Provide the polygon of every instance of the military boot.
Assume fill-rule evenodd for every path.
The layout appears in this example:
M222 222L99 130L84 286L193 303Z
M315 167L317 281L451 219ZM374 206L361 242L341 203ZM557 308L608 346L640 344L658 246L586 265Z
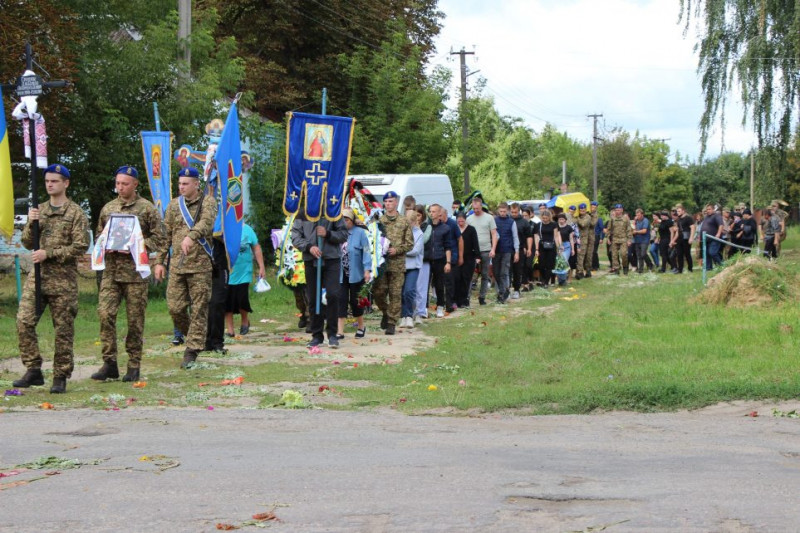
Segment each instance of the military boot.
M13 382L13 387L23 388L27 388L31 386L39 386L44 385L44 378L40 368L29 368L21 378Z
M140 377L140 368L133 368L128 366L126 374L122 378L122 382L134 382L139 381Z
M198 356L198 350L194 350L189 348L186 348L181 366L182 369L187 369L194 364Z
M104 381L108 379L119 379L119 370L116 361L112 362L114 363L104 362L102 367L96 372L91 375L91 379L100 381Z
M54 377L52 385L50 389L50 393L55 394L66 393L66 385L67 379L63 377Z

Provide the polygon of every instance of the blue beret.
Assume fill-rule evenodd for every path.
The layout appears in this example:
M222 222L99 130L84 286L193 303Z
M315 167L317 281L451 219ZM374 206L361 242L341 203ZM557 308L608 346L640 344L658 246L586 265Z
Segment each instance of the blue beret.
M582 203L580 204L579 205L579 209L585 209L587 208L587 204L583 203Z
M591 204L593 206L598 206L598 202L594 201L592 201Z
M71 179L70 173L68 169L64 165L60 164L52 164L45 169L44 173L55 173L60 175L66 179Z
M178 177L187 177L199 179L199 171L193 167L189 166L184 168L179 172Z
M572 211L576 210L576 206L572 205L570 207L569 205L569 210Z
M121 174L126 175L138 180L138 172L135 167L129 166L122 166L115 172L115 176Z
M623 208L623 205L619 203L618 203L614 205L614 209L619 209Z
M384 200L394 198L396 199L400 197L399 196L395 191L388 191L388 192L384 194L383 198Z

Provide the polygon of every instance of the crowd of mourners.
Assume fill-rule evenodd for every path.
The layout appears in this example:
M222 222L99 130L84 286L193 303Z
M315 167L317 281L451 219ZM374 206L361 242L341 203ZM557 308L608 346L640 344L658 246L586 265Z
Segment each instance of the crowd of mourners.
M386 254L387 265L372 287L376 306L382 314L381 329L390 336L399 328L413 328L429 317L429 310L439 318L473 306L473 292L477 292L477 305L486 305L489 299L502 305L537 287L544 289L591 277L600 267L599 255L604 244L611 274L656 272L677 274L694 271L695 262L703 262L701 235L706 234L705 268L711 269L737 253L749 253L760 243L767 258L778 258L788 215L776 201L759 213L759 221L742 203L733 210L707 205L702 213L690 215L682 205L645 216L643 209L635 209L632 220L621 204L615 204L606 220L599 215L597 202L552 210L542 203L537 206L500 202L491 213L480 194L472 197L467 206L456 200L449 208L436 204L425 207L410 196L402 200L392 191L384 196L385 209L379 223L392 244ZM296 299L303 316L298 324L312 334L311 347L323 344L328 333L328 344L335 347L344 336L344 324L350 313L358 320L357 338L365 337L366 328L363 316L368 304L364 297L375 276L365 227L353 211L345 208L341 228L335 223L311 223L296 220L292 235L293 241L305 254L307 283L303 297ZM326 261L322 285L327 291L327 317L307 310L316 297L314 260L319 256ZM316 249L314 238L323 236L324 246Z
M357 320L356 338L366 337L365 309L376 308L382 313L380 328L389 336L399 328L412 329L428 317L430 308L438 318L471 307L476 285L479 306L486 305L490 290L500 306L528 291L592 277L600 266L598 252L604 242L613 274L628 274L630 264L640 274L648 271L680 273L693 270L692 246L702 253L707 271L735 253L749 253L760 243L767 258L778 258L788 216L777 200L756 216L742 204L732 211L710 205L693 217L680 205L647 215L636 208L633 221L617 203L606 221L600 217L596 201L559 210L502 202L490 213L480 194L474 194L466 204L420 206L411 195L401 200L395 191L386 192L375 232L368 234L362 218L349 208L343 208L340 220L309 220L301 212L292 220L289 232L294 252L301 253L305 279L292 287L301 317L298 326L312 335L307 347L313 349L327 341L329 347L338 348L349 313ZM253 278L253 259L259 264L257 290L264 290L265 263L254 230L244 225L237 260L230 270L222 235L214 232L218 202L205 193L198 169L186 166L178 175L179 196L169 202L163 217L153 203L138 195L139 173L133 166L122 166L113 174L117 196L100 210L91 268L102 273L98 294L102 367L90 377L98 381L119 379L117 315L125 299L128 329L126 337L127 369L121 381L139 381L150 269L156 281L167 279L166 301L175 329L172 345L186 344L181 368L192 368L201 352L225 353L224 336L235 337L234 314L241 315L240 336L249 333L249 288ZM56 335L51 393L64 393L74 368L74 322L78 308L78 261L88 247L86 214L67 194L72 175L62 163L45 168L44 179L49 200L30 209L21 240L40 270L40 287L33 271L28 275L16 318L21 359L27 372L12 384L18 388L45 385L36 327L45 307L50 306Z

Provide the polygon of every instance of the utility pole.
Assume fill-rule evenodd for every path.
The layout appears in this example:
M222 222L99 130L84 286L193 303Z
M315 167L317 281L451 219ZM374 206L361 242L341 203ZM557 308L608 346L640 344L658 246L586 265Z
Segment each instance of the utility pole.
M597 154L597 119L604 116L601 114L591 114L586 116L593 118L593 149L592 153L593 167L593 201L597 201Z
M474 55L474 52L468 52L463 48L458 52L451 52L450 55L460 55L461 91L460 113L462 125L462 157L464 168L464 195L470 195L468 155L468 126L466 110L467 88L467 78L466 55Z
M191 71L191 47L188 41L191 34L191 14L192 0L178 0L179 22L178 36L183 52L183 59L186 65L186 74L189 78Z

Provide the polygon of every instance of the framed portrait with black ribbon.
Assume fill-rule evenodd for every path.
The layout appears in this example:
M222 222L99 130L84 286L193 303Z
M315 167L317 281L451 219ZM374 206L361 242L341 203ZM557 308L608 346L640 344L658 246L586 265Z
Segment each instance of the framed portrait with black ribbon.
M107 237L105 249L113 251L129 251L131 240L137 220L135 215L112 214L110 217Z

